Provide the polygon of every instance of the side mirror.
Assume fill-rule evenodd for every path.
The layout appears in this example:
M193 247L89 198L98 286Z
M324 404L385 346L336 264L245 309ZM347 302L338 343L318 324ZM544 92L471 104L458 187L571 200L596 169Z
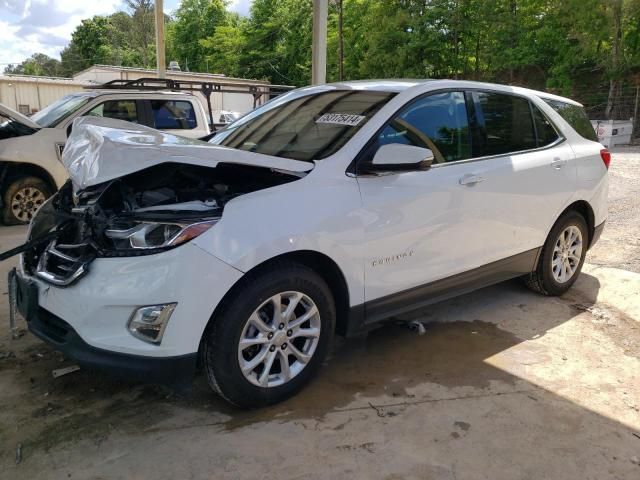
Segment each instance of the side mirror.
M434 160L434 153L429 149L403 144L387 144L380 147L374 156L372 163L365 167L367 172L375 173L421 171L428 170L431 166Z

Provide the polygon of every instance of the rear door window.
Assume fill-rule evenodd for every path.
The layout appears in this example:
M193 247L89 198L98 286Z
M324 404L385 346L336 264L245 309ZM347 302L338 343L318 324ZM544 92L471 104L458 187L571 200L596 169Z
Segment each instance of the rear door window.
M580 135L587 140L598 141L598 139L594 129L590 122L586 113L582 107L557 100L542 98L549 105Z
M138 110L135 100L108 100L91 109L86 115L117 119L135 123L139 123Z
M176 129L193 129L197 127L197 123L195 110L191 102L178 100L151 100L152 115L155 128L163 130Z
M475 115L477 127L474 137L474 157L499 155L537 148L538 144L529 102L526 98L493 92L472 92L476 111Z

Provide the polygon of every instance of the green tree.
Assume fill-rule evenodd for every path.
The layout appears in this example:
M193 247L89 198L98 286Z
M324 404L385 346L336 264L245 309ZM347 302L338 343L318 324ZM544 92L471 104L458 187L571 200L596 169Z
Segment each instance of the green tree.
M42 53L36 53L18 65L8 65L3 72L6 74L19 74L41 76L59 76L62 72L61 62Z
M206 71L207 55L206 47L202 45L200 41L213 36L217 26L223 26L227 25L229 17L224 0L183 0L175 15L175 19L172 25L167 29L168 43L168 58L179 62L183 69L188 69L194 71Z
M236 14L229 14L227 25L218 25L215 29L214 34L199 41L205 55L206 68L208 72L224 74L228 76L243 76L245 73L242 69L240 62L242 55L246 45L246 38L244 34L244 29L245 19Z

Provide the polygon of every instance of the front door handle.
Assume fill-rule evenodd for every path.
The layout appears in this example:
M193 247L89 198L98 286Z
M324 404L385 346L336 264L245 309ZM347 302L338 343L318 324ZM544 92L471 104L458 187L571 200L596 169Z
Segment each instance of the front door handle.
M551 163L552 167L556 169L560 169L565 165L567 164L567 160L565 159L555 158Z
M467 174L462 177L459 180L460 185L470 185L468 186L474 185L483 181L485 180L482 176L470 174Z

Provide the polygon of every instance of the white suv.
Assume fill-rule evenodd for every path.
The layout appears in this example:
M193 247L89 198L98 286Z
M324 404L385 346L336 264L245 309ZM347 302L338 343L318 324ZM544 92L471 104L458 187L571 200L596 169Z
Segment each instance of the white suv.
M394 316L458 294L515 277L522 277L530 287L545 295L562 295L576 280L588 249L598 239L606 218L608 152L598 143L579 103L563 98L520 88L462 81L357 81L304 88L284 94L220 131L209 143L187 141L141 126L131 127L104 119L77 120L63 159L73 180L39 211L30 228L31 243L12 282L12 291L31 331L80 364L150 381L189 381L201 364L212 388L237 406L252 407L278 402L297 392L320 369L333 335L360 335Z
M28 223L39 206L68 179L60 158L74 119L83 116L91 116L113 118L141 124L189 138L202 138L210 133L206 112L201 102L196 96L182 92L119 90L90 90L67 95L28 118L0 104L0 201L2 221L6 224Z

